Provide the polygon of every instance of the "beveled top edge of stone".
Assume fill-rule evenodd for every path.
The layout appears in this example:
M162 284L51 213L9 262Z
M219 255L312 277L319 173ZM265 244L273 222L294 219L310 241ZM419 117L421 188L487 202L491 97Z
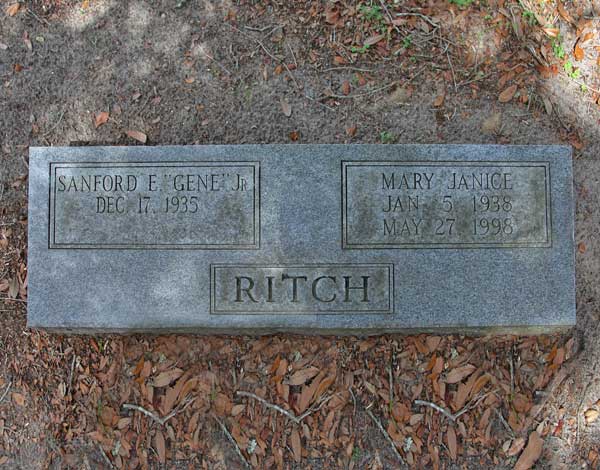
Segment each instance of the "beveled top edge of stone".
M358 143L347 144L335 143L298 144L280 143L262 143L258 144L225 144L177 145L173 144L159 145L103 146L29 146L29 155L44 154L52 154L59 151L74 155L88 153L100 150L105 151L113 150L120 152L152 153L178 149L210 151L220 149L259 150L289 150L298 151L314 149L348 150L357 149L382 150L388 151L393 149L410 150L439 150L446 148L455 151L469 151L482 150L503 151L511 154L522 151L531 151L535 152L552 151L554 155L572 157L572 146L562 144L534 144L530 145L518 144L455 144L433 143L419 144L415 143L405 144L388 144Z

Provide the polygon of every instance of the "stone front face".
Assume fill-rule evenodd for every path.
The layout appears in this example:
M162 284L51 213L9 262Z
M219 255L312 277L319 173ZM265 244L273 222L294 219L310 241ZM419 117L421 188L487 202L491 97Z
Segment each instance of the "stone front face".
M575 324L572 169L570 148L555 146L359 145L258 145L242 146L109 147L32 148L30 157L28 326L66 331L93 332L175 331L249 333L277 332L371 334L397 331L532 332L553 331Z

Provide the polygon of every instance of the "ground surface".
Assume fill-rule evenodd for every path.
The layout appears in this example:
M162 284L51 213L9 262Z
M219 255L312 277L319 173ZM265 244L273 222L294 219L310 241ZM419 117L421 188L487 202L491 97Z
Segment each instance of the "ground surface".
M244 468L244 462L259 468L397 468L400 459L418 468L513 468L598 467L600 394L598 329L600 306L600 220L599 21L600 5L589 2L475 2L462 8L448 2L355 2L36 0L24 3L0 2L0 425L0 468ZM26 226L28 146L42 145L142 144L241 143L569 143L574 146L576 214L578 326L564 335L535 337L385 336L366 339L275 336L260 338L193 337L64 337L26 329L27 267ZM426 400L461 416L449 416L415 399ZM124 404L138 405L156 417L126 408ZM262 405L257 396L293 415ZM240 396L239 391L255 393L256 397Z

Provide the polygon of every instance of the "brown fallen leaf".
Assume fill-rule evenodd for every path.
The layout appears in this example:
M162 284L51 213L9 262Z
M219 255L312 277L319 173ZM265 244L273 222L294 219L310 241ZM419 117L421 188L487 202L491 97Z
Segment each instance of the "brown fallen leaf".
M319 373L319 369L316 367L309 367L296 372L288 379L283 381L283 384L288 385L296 386L305 384L308 380L314 377Z
M8 297L11 299L16 299L19 291L19 287L18 280L15 276L14 278L10 279L8 283Z
M594 32L591 32L591 31L587 33L580 39L581 44L588 41L594 38Z
M447 431L447 435L446 435L449 453L452 460L455 461L457 457L457 442L456 433L453 426L449 426Z
M20 3L13 3L6 8L6 12L8 16L12 17L16 15L20 9Z
M517 85L515 84L510 86L500 93L498 99L500 102L505 103L511 101L515 94L517 90Z
M543 446L543 441L540 437L537 431L533 431L529 437L528 443L526 447L523 451L518 460L513 470L527 470L531 468L539 458L541 454Z
M384 34L379 34L370 37L365 40L364 45L365 46L371 46L376 44L382 40L386 37Z
M314 400L318 400L323 393L335 382L335 375L331 375L331 376L324 378L319 384L319 385L316 390L314 396Z
M308 407L315 393L321 382L325 376L325 373L322 371L311 383L310 385L305 385L303 388L299 398L297 402L297 411L300 413L304 412Z
M350 82L347 80L346 80L342 83L341 90L344 95L349 95L351 90Z
M109 113L104 111L99 113L95 116L94 124L96 129L107 122L109 117Z
M154 440L156 451L158 455L160 463L165 464L166 462L166 447L165 440L164 436L161 431L157 429Z
M441 94L437 96L434 101L433 104L434 107L440 107L443 105L445 98L445 94Z
M465 378L472 374L476 369L476 367L470 364L468 364L463 366L455 368L446 375L445 382L449 384L457 383L461 381Z
M283 112L286 117L290 117L292 113L292 109L291 106L285 99L281 98L280 101L281 107Z
M290 140L294 141L294 142L299 140L300 136L300 135L299 131L293 131L289 133L289 136Z
M552 38L556 38L559 36L560 32L561 31L557 28L542 28L545 34Z
M140 142L145 144L147 140L147 135L144 133L139 131L133 130L127 130L126 133L128 136Z
M126 417L118 420L117 427L120 431L121 430L129 426L130 424L132 419L130 417Z
M25 398L22 394L17 392L13 392L11 396L12 396L12 398L13 402L19 406L24 406L25 402Z
M507 456L511 457L516 455L522 450L524 446L526 441L523 437L519 437L514 440L507 451Z
M325 19L327 23L332 24L336 24L339 18L339 12L336 8L328 7L325 11Z
M168 385L177 379L183 374L183 370L176 368L161 373L155 377L152 383L153 387L164 387Z
M576 24L575 20L573 18L567 10L565 9L560 0L558 0L557 3L557 9L560 15L566 21L570 23L575 26Z
M573 54L574 54L575 59L578 61L580 61L584 59L585 55L583 48L581 47L579 43L581 41L578 41L575 45Z
M351 125L353 126L346 127L345 132L346 130L346 134L350 137L354 137L357 131L357 126L355 125Z
M298 430L295 427L292 431L290 439L291 441L291 446L293 454L294 459L298 464L301 460L301 453L302 449L300 437Z

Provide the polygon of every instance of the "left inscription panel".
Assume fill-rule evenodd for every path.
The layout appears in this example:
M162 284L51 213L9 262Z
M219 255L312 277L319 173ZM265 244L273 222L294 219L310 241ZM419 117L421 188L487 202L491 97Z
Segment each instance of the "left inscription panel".
M185 162L49 163L49 198L48 245L50 249L217 249L251 250L260 248L260 163L255 161L233 162Z

